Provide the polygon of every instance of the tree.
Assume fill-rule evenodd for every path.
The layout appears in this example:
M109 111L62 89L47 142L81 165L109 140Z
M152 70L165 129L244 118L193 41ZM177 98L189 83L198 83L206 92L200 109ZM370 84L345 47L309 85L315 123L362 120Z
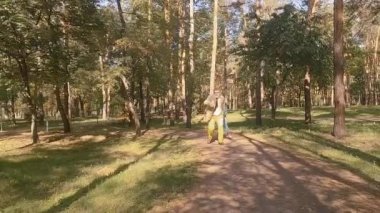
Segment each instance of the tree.
M195 30L194 25L194 0L190 0L189 9L189 19L190 23L189 40L188 39L189 47L189 69L187 87L188 87L187 92L186 99L186 127L191 128L192 114L193 99L194 85L194 75L194 71L195 67L194 60L194 34Z
M212 32L213 37L212 54L210 73L210 86L209 90L210 94L213 94L215 89L215 78L216 66L217 52L218 40L217 36L218 32L218 9L219 5L218 4L218 0L214 0L213 20L213 34Z
M346 136L347 133L345 125L345 93L343 77L344 77L344 57L343 50L344 46L343 41L343 15L344 17L343 9L344 5L343 4L343 0L334 0L334 86L335 90L334 95L335 99L334 100L334 125L332 134L336 137L339 138Z
M19 4L15 5L13 1L7 1L9 0L0 2L0 24L0 51L7 56L15 60L18 68L19 77L23 89L22 93L31 115L31 122L32 142L37 143L39 139L37 125L37 113L35 100L31 88L31 84L33 80L31 69L33 62L33 54L37 52L35 46L37 39L35 35L38 31L34 21L37 19L36 15L32 11L28 10L28 5L24 4Z

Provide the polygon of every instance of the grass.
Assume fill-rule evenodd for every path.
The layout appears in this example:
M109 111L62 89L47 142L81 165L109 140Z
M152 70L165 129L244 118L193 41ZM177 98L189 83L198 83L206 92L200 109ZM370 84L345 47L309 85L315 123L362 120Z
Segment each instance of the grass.
M254 112L250 111L243 111L235 112L229 115L229 126L234 129L244 132L252 133L265 139L271 143L276 143L276 144L293 151L305 153L324 158L326 160L340 165L360 175L376 185L380 185L380 107L352 107L347 110L346 124L349 136L342 139L336 139L331 136L333 121L332 108L328 107L313 108L313 123L308 125L304 124L303 119L303 110L299 108L291 108L279 109L276 120L270 120L270 111L265 110L263 113L263 127L258 127L255 125Z
M94 128L94 124L85 125L73 124L75 131L72 135L63 136L58 133L49 133L49 135L42 135L42 144L36 146L23 148L18 144L12 149L0 152L0 208L5 212L55 212L68 209L75 212L87 211L97 212L101 204L101 212L117 209L127 211L133 209L144 211L150 209L153 205L179 195L192 185L195 180L195 167L197 156L185 142L175 138L175 134L146 135L134 141L132 134L121 131L119 125L114 123L100 124ZM30 140L28 135L24 137L25 143ZM13 143L3 139L0 143ZM49 138L55 138L49 142Z
M56 212L60 211L77 212L145 212L156 206L164 206L169 200L180 197L197 182L196 171L199 155L188 142L175 136L175 131L186 131L181 123L171 128L162 128L162 120L154 119L150 131L138 139L133 139L133 130L126 130L124 124L118 120L114 120L106 122L90 119L73 121L73 133L65 135L58 131L60 124L56 121L51 121L52 130L48 132L40 132L41 144L30 146L30 136L27 123L21 123L14 127L8 125L7 132L1 133L0 144L0 212ZM309 155L334 163L364 177L370 183L379 186L380 180L380 107L352 107L347 110L347 128L350 135L343 139L335 139L330 134L333 120L331 108L327 107L313 108L313 124L305 125L303 121L303 110L299 108L289 108L279 109L276 120L270 120L270 110L264 110L263 126L257 127L254 123L254 111L237 111L228 114L229 125L232 130L254 135L268 143L288 150L294 153ZM200 117L195 117L194 129L205 128L200 121Z

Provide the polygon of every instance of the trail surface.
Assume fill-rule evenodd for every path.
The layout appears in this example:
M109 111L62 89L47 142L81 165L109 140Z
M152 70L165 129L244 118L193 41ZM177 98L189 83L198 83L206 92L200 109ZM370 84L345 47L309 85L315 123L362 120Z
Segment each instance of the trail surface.
M334 164L319 159L293 153L273 145L269 142L265 142L255 139L255 135L232 134L232 138L226 140L226 144L221 146L216 143L209 144L205 142L206 137L203 131L196 131L192 132L180 132L179 136L193 144L202 156L201 163L198 170L199 181L192 190L179 199L170 201L167 205L153 208L152 212L266 212L264 213L278 212L378 212L380 208L379 190L373 188L364 180L351 172L341 168Z

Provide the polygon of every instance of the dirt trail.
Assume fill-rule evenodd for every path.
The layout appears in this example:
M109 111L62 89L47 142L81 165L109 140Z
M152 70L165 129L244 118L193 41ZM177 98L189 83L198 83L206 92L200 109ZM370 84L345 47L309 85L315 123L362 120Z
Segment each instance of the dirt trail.
M272 145L255 139L253 135L232 134L232 139L227 139L225 145L221 146L216 143L210 144L205 143L206 137L202 131L184 132L180 133L181 138L190 140L203 157L198 173L200 179L198 184L189 192L183 198L171 201L164 207L154 207L152 212L247 212L324 212L378 212L380 208L380 200L379 191L370 187L365 180L352 173L333 164L295 154Z

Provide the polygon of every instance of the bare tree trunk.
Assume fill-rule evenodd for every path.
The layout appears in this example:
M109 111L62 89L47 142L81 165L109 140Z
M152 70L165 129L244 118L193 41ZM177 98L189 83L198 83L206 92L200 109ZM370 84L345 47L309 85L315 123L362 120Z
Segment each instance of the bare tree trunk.
M140 136L141 134L141 127L139 118L135 110L133 103L129 100L128 96L128 92L129 88L128 82L125 76L124 75L120 75L120 77L122 81L123 86L122 88L124 99L125 107L126 111L130 113L134 123L135 127L135 132L136 136Z
M107 100L108 100L106 86L105 78L104 67L104 60L102 55L99 55L99 67L101 72L102 84L102 120L106 120L108 119L107 114L107 105L108 107Z
M187 102L186 109L186 127L191 129L192 117L193 95L193 89L194 91L193 84L193 76L195 67L194 64L194 34L195 30L194 25L194 0L190 0L189 10L190 8L189 17L190 21L189 42L189 80L187 84L188 86L188 92L187 99L186 104Z
M61 93L58 85L56 85L55 90L56 101L58 110L59 110L60 114L63 124L64 129L64 133L68 133L71 132L71 128L69 120L65 111L64 105L62 104L61 97L60 98Z
M318 4L319 0L308 0L308 19L311 19L313 15L316 11L316 5Z
M185 29L184 18L185 20L184 2L180 1L178 1L178 6L179 26L179 34L178 49L179 67L178 65L179 71L180 79L180 88L181 92L180 99L180 105L181 105L180 109L183 115L184 122L186 122L186 115L185 111L186 107L186 86L185 65L186 52L185 47Z
M344 74L344 66L343 43L343 0L334 0L334 71L335 93L335 107L334 120L333 135L339 138L343 137L347 135L345 124L345 106L344 93L345 95L343 78Z
M128 88L129 90L128 82L125 76L123 75L120 76L120 77L122 81L124 94L125 103L125 107L127 110L127 111L131 113L134 120L136 136L140 136L141 134L141 129L140 122L138 116L135 111L133 103L129 100L128 95ZM126 23L124 19L123 13L121 5L120 0L116 0L116 1L118 8L119 17L123 28L123 32L125 32L126 28Z
M276 86L273 86L271 90L270 102L271 104L271 119L275 120L276 116L276 90L277 90Z
M331 90L330 103L331 106L334 107L334 98L335 100L334 95L334 86L331 86Z
M145 123L146 121L145 113L144 98L145 98L144 96L143 81L142 76L140 76L139 83L139 99L137 100L139 100L138 104L139 102L140 114L140 119L142 123Z
M11 118L14 125L16 125L16 121L15 106L15 96L12 91L11 98Z
M71 117L71 111L70 107L71 103L70 98L71 100L70 93L70 87L69 82L65 82L64 85L64 93L63 91L64 95L64 109L66 113L66 115L68 118L69 120Z
M82 96L79 95L78 100L79 98L79 106L80 104L79 109L80 113L80 117L84 118L85 116L84 102Z
M310 65L307 65L306 68L305 76L304 81L304 86L305 106L305 123L307 124L311 123L312 120L311 115L311 108L312 104L311 91L311 70ZM308 3L308 11L307 18L310 25L310 23L312 18L316 10L316 4L317 4L319 0L309 0Z
M30 71L25 58L20 58L22 59L16 60L19 67L19 71L22 79L23 81L24 96L26 99L28 108L29 108L31 115L31 124L32 142L37 144L39 140L37 126L37 114L35 104L34 104L30 89L29 76Z
M256 125L261 126L262 126L262 96L261 86L262 80L262 76L264 72L265 66L265 61L262 60L260 63L260 68L256 73Z
M170 31L171 25L171 12L170 8L171 2L170 0L164 0L164 15L166 28L165 31L165 41L170 57L169 56L169 61L168 68L170 77L169 81L168 100L168 105L167 103L168 108L167 113L168 113L168 117L170 124L170 126L174 126L174 112L175 108L174 104L175 100L175 83L174 78L172 50L171 46L172 38Z
M377 27L377 33L375 42L374 59L374 66L373 64L375 78L375 82L379 82L378 64L378 50L380 34L380 25L378 26ZM380 89L379 83L377 83L375 87L375 105L379 105L379 95L378 93Z
M111 118L110 117L110 110L111 96L110 97L111 91L111 86L109 85L107 85L106 94L106 98L107 96L106 101L107 104L106 109L107 109L106 112L107 119Z
M305 105L305 123L307 124L311 123L311 87L310 66L307 66L306 71L304 82L304 87Z
M247 97L249 109L252 109L253 107L252 91L251 85L252 83L250 82L252 82L250 79L248 85L247 83L248 97Z
M348 107L350 107L351 103L351 96L350 92L351 94L350 87L350 78L349 74L345 74L347 75L344 75L345 93L345 98L347 108Z
M214 0L214 4L213 21L213 38L212 53L212 57L210 75L210 94L213 94L215 89L215 79L216 65L217 50L217 46L218 38L217 40L218 21L218 9L219 5L218 4L218 0Z
M121 2L120 0L116 0L118 11L120 21L123 28L122 31L124 32L126 29L126 24L123 13L122 6L121 7Z

